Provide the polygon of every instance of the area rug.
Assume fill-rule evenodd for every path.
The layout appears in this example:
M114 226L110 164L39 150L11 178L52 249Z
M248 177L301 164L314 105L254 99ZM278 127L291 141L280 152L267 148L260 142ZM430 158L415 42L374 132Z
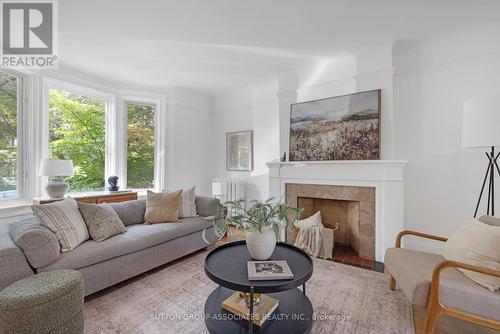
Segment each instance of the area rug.
M216 286L204 273L203 263L206 252L200 252L131 281L90 300L85 303L85 333L208 333L203 320L204 301ZM307 284L307 293L312 303L316 317L313 326L312 333L361 334L386 334L390 333L407 334L414 334L413 318L410 303L400 291L392 291L388 289L388 277L384 274L315 258L313 275Z

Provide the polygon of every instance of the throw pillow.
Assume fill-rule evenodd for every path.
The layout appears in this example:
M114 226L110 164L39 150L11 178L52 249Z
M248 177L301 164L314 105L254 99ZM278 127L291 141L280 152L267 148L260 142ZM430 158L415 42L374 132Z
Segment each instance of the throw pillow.
M88 230L80 212L76 201L72 198L68 198L63 200L41 205L32 205L31 208L34 213L40 221L40 223L53 232L57 237L61 246L61 252L65 252L70 251L89 238Z
M146 208L146 199L140 199L138 200L134 200L123 202L114 203L110 203L111 207L115 210L123 224L126 226L137 224L142 224L144 221L145 212Z
M98 204L92 204L79 202L78 206L86 224L91 238L97 241L103 241L113 236L127 231L126 227L120 219L118 215L111 205L106 203Z
M500 227L483 224L479 224L475 221L463 225L451 235L445 245L444 252L444 259L449 260L456 261L488 268L496 270L500 270L500 232ZM468 277L477 283L493 291L500 289L500 278L463 269L459 269Z
M193 187L189 189L185 189L182 191L181 200L181 208L179 214L179 218L188 218L197 216L196 198L195 191L195 186L193 186Z
M145 224L150 224L166 222L178 222L182 190L166 193L156 193L148 190L147 193L145 217L144 218Z
M297 228L302 229L306 229L312 226L316 225L323 226L321 216L321 212L319 211L313 215L307 218L300 220L294 222L294 226Z

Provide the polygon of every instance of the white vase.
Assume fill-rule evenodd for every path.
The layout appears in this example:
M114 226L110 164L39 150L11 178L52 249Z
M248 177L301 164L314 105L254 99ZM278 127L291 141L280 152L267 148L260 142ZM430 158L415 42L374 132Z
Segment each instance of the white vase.
M276 245L276 236L274 230L270 227L263 227L262 232L256 231L246 231L246 244L250 254L253 259L258 260L266 260L270 258L273 252Z

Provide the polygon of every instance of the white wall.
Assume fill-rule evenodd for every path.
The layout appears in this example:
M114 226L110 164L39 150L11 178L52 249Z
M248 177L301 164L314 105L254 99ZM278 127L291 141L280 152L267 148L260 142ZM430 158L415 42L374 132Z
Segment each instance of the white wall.
M284 72L275 80L228 95L220 96L215 100L213 124L215 138L216 176L237 177L244 179L247 184L247 201L255 199L265 199L269 196L268 169L265 163L281 157L284 152L288 153L290 106L293 103L375 89L382 89L382 158L387 159L393 158L393 99L391 46L382 46L378 49L362 50L355 54L344 54L328 59L319 59L315 65L302 68L296 71ZM229 132L250 129L254 130L254 171L250 173L244 172L226 172L225 167L225 133Z
M211 116L212 100L184 89L176 88L167 98L167 112L168 116L167 123L168 132L167 159L167 189L171 190L189 187L196 184L196 194L207 196L211 196L211 183L215 170L213 159L213 135L211 125Z
M497 30L484 28L422 41L398 42L394 48L394 64L397 70L394 81L395 135L395 158L409 160L406 171L405 194L405 227L438 235L449 236L461 223L472 217L487 163L484 153L485 149L461 148L461 125L463 105L465 100L500 91L500 37ZM409 239L407 245L411 247L424 247L429 250L439 252L441 247L438 243ZM500 202L496 201L496 208L500 213ZM486 211L484 204L480 209L480 214Z
M223 177L238 178L244 180L246 184L246 200L265 199L269 198L268 179L268 169L265 163L279 157L279 140L278 107L276 94L277 90L277 83L274 79L269 82L224 96L220 96L216 99L212 119L214 138L214 153L217 177ZM243 130L254 130L254 170L250 172L226 171L226 133Z

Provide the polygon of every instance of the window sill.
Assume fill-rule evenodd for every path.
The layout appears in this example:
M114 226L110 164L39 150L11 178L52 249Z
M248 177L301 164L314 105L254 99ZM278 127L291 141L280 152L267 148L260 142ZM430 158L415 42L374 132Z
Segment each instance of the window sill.
M0 203L0 220L1 220L18 216L28 215L32 215L31 204L30 202L19 200L12 200L14 201L9 201L5 203Z

